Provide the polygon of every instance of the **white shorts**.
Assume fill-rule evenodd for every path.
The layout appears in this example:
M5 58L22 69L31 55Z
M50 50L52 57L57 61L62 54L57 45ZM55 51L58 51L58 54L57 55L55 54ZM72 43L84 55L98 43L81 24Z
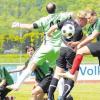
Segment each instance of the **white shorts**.
M49 65L53 65L56 64L56 60L59 55L59 48L61 47L54 47L50 44L45 44L43 43L37 51L33 54L32 58L31 58L29 63L35 63L37 65L42 65L43 63L43 62L47 61L51 64Z

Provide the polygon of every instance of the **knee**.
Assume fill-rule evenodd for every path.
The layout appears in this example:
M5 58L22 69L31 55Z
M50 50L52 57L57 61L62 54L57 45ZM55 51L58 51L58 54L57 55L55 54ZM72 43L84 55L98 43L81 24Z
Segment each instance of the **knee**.
M91 53L89 48L87 47L89 46L83 46L83 47L77 50L76 54L78 54L87 55Z
M80 54L83 55L85 51L85 49L83 48L81 48L77 50L76 54Z
M56 67L54 74L54 78L60 79L61 77L60 78L59 73L64 73L64 69L59 67Z
M32 94L33 96L37 94L36 93L33 89L32 91Z
M33 87L32 91L32 95L37 95L38 93L36 87Z

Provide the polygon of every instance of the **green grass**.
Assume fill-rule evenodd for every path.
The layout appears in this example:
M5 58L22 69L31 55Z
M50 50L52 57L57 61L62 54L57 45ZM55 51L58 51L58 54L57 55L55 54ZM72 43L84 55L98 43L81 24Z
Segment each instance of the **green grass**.
M0 63L23 63L27 60L28 56L25 54L0 54Z
M88 84L84 83L79 83L81 84L77 83L74 88L72 92L72 94L74 98L74 100L100 100L100 83L96 83L98 84L94 83L94 85L92 82L91 84L87 83Z
M0 54L0 63L23 63L27 60L28 56L25 54L19 55L21 54ZM81 63L98 63L98 62L97 58L90 56L84 56L83 62Z
M30 100L31 98L31 96L32 84L27 84L29 85L24 84L24 86L23 84L19 91L13 91L8 94L11 95L15 97L16 99L14 100Z
M73 89L71 93L73 95L74 99L75 100L100 100L100 83L76 83L74 88ZM14 91L9 94L10 95L12 95L16 97L16 100L31 100L31 96L32 84L24 85L26 84L22 85L21 89L18 91ZM55 97L56 99L54 100L57 100L57 91Z

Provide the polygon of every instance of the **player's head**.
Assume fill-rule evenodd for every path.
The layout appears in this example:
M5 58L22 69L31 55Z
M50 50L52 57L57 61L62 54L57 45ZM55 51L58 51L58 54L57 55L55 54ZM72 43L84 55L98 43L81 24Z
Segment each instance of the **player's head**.
M53 3L48 3L46 7L47 12L50 14L55 13L56 7L57 6Z
M91 10L86 10L86 17L88 22L90 23L94 23L96 21L97 17L96 12L95 11L90 9Z
M86 11L79 11L77 15L78 20L81 27L83 27L87 24Z
M31 46L26 46L25 51L26 49L26 51L30 58L32 56L35 51L35 48Z

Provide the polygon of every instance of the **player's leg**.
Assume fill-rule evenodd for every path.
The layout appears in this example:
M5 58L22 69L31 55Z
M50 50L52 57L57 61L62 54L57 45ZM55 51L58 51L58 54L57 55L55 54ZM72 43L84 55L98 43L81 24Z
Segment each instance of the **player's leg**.
M44 97L45 93L41 93L37 95L37 100L44 100Z
M90 54L90 51L88 47L86 46L83 47L78 50L77 49L77 53L75 59L74 59L72 67L70 71L71 74L74 74L77 69L78 69L83 58L83 55L87 55Z
M33 72L31 71L34 71L38 64L39 63L41 63L45 62L45 57L51 49L53 47L51 47L47 45L43 45L34 53L36 54L33 54L32 58L31 58L27 67L18 78L18 79L15 84L14 84L10 86L7 87L14 90L18 90L21 85L26 78ZM41 65L42 65L43 64L41 64Z
M74 81L70 79L66 79L65 77L64 82L64 90L62 95L61 100L65 100L68 95L74 86Z
M74 77L74 80L70 79L64 78L64 90L62 95L61 100L66 100L66 98L70 98L68 96L74 85L74 81L76 80L78 74L78 70L77 73ZM76 53L71 49L67 47L63 48L65 47L61 48L65 50L65 54L66 66L65 70L66 70L67 72L70 67L70 65L72 65L74 58ZM64 76L67 74L65 73L60 73L60 77L61 75ZM62 75L62 74L63 74L64 75Z
M37 95L37 100L42 100L43 96L40 96L39 98L40 93L42 95L46 93L48 93L48 89L52 78L52 75L49 75L43 79L38 85L35 89L32 90L32 93L33 95Z
M76 81L78 74L78 69L76 72L73 80L71 79L67 79L65 76L64 81L64 91L63 92L60 100L67 100L68 97L69 98L69 94L74 86L74 82ZM65 73L60 73L61 78L62 77L66 75ZM63 74L65 75L62 75ZM72 97L71 96L71 98L72 98ZM68 99L69 100L71 99Z
M37 65L33 64L30 62L28 66L21 74L18 78L18 79L15 84L7 86L7 88L15 90L18 90L25 79L30 75L31 75L33 69L34 71L36 67L36 66ZM30 66L32 67L34 68L30 68Z
M43 90L40 86L36 86L32 91L32 98L33 96L32 100L43 100L44 94Z
M56 67L55 72L49 87L48 94L48 100L53 100L53 98L52 98L55 91L57 87L58 82L60 78L58 74L57 76L58 71L59 73L64 72L64 69L59 67Z
M63 93L61 97L61 100L65 100L70 97L68 97L68 96L74 86L74 82L76 81L78 75L78 71L76 71L76 73L74 77L74 80L70 79L64 78L64 89Z
M83 55L87 55L92 54L93 56L97 56L97 58L100 53L100 42L96 42L98 43L91 43L81 48L77 51L77 54L74 60L72 67L70 71L71 75L72 73L73 75L78 68L82 60L83 56ZM67 77L71 78L69 72L67 76L66 74Z
M48 96L49 100L52 100L52 98L51 98L53 95L57 86L58 82L60 78L58 74L59 73L63 73L64 71L64 67L66 66L66 62L64 58L65 51L64 53L64 51L61 47L60 50L60 54L57 60L56 61L56 66L57 64L54 75L50 84L49 89Z
M61 97L63 93L64 87L64 79L62 78L61 77L58 83L57 88L59 94L58 95L58 100L60 100Z
M71 70L70 68L70 73L69 71L67 72L66 73L66 77L72 79L74 79L74 75L77 69L78 69L83 58L83 55L86 55L91 54L90 49L86 46L83 47L77 50L77 53L74 59L73 64Z

